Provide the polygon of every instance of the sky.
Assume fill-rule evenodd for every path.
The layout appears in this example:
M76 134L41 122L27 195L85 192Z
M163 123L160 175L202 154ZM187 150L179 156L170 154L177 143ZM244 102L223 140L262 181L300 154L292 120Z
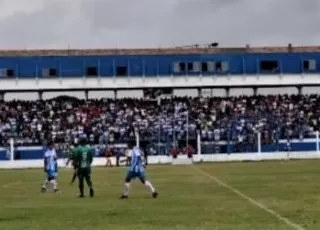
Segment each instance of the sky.
M122 48L180 46L196 44L208 44L212 42L219 42L221 46L243 46L248 44L252 46L271 45L286 45L290 43L297 45L315 45L320 39L320 0L160 0L27 0L0 0L0 49L47 48Z
M320 40L320 0L0 0L0 49L67 48L131 48L154 47L167 47L184 46L198 44L203 45L216 42L225 47L232 46L244 46L248 44L252 46L284 46L290 43L294 45L318 45ZM14 95L7 95L7 99L18 98ZM22 98L26 98L26 94L22 94ZM29 98L37 98L35 94Z

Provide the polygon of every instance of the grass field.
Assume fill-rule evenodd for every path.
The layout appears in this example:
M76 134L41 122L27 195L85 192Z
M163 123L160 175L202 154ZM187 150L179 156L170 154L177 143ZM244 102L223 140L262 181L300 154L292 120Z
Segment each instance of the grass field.
M102 230L158 230L198 230L251 230L320 229L320 161L292 161L288 162L231 163L209 164L202 164L191 166L149 166L148 175L159 193L159 199L152 199L142 185L137 180L133 184L129 200L119 200L122 188L122 182L125 172L125 168L94 168L93 173L93 178L96 190L96 198L77 199L77 185L72 186L68 184L72 174L72 169L61 169L59 176L61 194L47 193L43 195L40 191L40 185L44 178L42 170L0 170L0 230L18 229L47 230L83 230L87 229Z

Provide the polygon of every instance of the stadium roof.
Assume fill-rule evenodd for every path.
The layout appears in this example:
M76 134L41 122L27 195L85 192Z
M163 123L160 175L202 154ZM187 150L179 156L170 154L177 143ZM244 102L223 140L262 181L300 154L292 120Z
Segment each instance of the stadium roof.
M231 53L275 53L298 52L320 52L320 46L300 46L292 47L288 46L284 47L250 47L249 46L245 47L232 48L216 47L198 48L192 47L161 48L131 49L58 49L36 50L0 50L0 56L58 56L95 55L152 55L175 54L208 54Z

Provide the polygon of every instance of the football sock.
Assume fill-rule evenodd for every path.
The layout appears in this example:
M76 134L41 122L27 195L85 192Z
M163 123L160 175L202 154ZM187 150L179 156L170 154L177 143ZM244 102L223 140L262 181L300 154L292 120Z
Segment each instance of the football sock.
M55 191L58 190L58 184L56 180L53 180L49 182L53 185L53 188Z
M46 179L43 184L42 187L44 189L46 189L47 188L48 180Z
M152 194L153 192L154 194L155 190L150 181L145 181L145 185Z
M128 196L130 187L130 183L125 183L124 186L123 194L124 196Z

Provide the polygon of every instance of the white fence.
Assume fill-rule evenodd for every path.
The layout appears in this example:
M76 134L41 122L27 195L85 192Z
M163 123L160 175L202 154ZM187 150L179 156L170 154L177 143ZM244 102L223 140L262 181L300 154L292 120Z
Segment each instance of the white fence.
M315 131L314 134L315 138L306 139L300 140L301 139L296 139L290 140L290 142L291 144L296 143L314 143L314 150L315 152L319 152L319 131ZM197 145L196 147L197 151L197 155L202 155L202 144L201 135L199 134L197 134ZM262 150L261 133L258 132L256 135L257 135L257 142L256 149L257 149L256 153L262 153ZM136 134L136 145L139 146L140 142L140 138L138 134ZM287 143L287 140L279 140L279 143ZM186 147L188 144L188 140L186 140ZM224 142L226 141L222 141L220 142ZM313 151L308 151L311 152Z
M275 160L300 159L320 159L319 142L319 132L316 132L316 138L311 142L316 144L316 151L282 152L261 152L261 136L258 132L258 151L254 153L242 153L220 154L201 154L201 139L199 134L197 137L197 154L193 155L192 160L194 163L203 162L217 162L240 161L252 161ZM35 168L39 168L43 167L43 160L14 160L14 142L12 139L10 142L10 160L0 161L0 169ZM171 156L148 156L148 164L172 164L174 160ZM104 166L107 161L103 158L98 158L98 157L94 159L93 166ZM66 159L59 159L58 163L60 168L65 166ZM180 159L185 159L188 157L185 155L181 155L177 157ZM136 140L138 147L140 142L138 134ZM112 161L113 164L116 164L116 160L113 156Z
M277 160L300 159L320 159L320 152L313 152L291 152L288 156L288 152L277 152L258 154L259 153L241 154L216 154L194 155L192 159L193 163L208 162L220 162L243 161L256 161ZM43 168L43 160L13 160L11 161L0 161L0 169L14 169L37 168ZM172 164L174 160L171 156L148 156L148 164ZM95 158L93 162L93 166L103 166L106 164L106 160L103 158ZM65 167L65 159L59 159L58 162L59 167ZM180 159L187 159L187 155L182 155L177 157ZM113 156L112 160L112 164L116 164L116 160Z

